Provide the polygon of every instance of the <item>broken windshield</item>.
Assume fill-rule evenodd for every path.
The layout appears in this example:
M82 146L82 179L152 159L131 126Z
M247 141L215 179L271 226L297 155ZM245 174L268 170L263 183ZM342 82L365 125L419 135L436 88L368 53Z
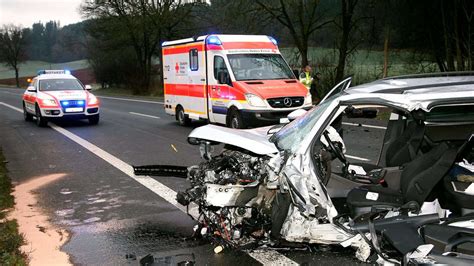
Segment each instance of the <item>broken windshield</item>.
M283 79L295 79L294 74L284 60L281 55L277 54L235 54L227 56L236 80L238 81L247 80L260 80Z
M284 127L279 131L272 136L271 141L275 143L279 150L288 150L294 152L298 148L300 144L303 140L310 132L316 123L321 117L325 112L331 104L337 97L332 97L321 104L316 106L304 115L296 119Z

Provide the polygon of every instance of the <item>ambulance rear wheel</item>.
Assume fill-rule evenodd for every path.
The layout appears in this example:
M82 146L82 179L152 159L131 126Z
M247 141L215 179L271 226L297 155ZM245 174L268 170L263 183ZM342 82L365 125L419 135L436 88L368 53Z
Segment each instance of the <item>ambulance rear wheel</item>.
M238 129L242 129L246 128L245 122L243 121L241 113L236 109L234 109L230 112L229 123L229 127Z
M179 105L176 109L176 118L180 126L185 126L189 125L191 121L190 120L185 113L183 108L180 106Z

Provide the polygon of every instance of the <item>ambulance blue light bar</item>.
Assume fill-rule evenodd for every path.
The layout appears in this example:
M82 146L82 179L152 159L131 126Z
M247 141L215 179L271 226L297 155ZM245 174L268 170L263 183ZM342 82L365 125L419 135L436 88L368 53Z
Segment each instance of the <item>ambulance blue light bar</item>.
M222 45L222 43L220 39L216 36L209 36L206 41L207 44L216 45Z
M272 38L274 37L269 36L268 37L272 43L276 46L277 46L277 42L276 39Z

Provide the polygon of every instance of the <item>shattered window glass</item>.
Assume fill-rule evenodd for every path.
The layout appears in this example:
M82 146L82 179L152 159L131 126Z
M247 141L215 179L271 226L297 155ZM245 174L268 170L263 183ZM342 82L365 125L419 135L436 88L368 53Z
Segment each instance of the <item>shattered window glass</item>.
M298 118L293 121L276 133L274 138L276 142L277 147L283 150L297 151L296 150L301 142L309 133L315 124L331 104L335 98L327 100L321 104L316 106L304 115Z

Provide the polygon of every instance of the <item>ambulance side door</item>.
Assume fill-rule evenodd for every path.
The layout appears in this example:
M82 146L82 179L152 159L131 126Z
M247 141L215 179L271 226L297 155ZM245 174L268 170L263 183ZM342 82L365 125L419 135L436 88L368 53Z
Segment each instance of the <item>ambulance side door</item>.
M227 104L230 99L228 98L229 92L229 84L231 84L230 74L226 63L224 55L210 53L208 59L209 65L208 76L209 110L211 122L226 124Z

